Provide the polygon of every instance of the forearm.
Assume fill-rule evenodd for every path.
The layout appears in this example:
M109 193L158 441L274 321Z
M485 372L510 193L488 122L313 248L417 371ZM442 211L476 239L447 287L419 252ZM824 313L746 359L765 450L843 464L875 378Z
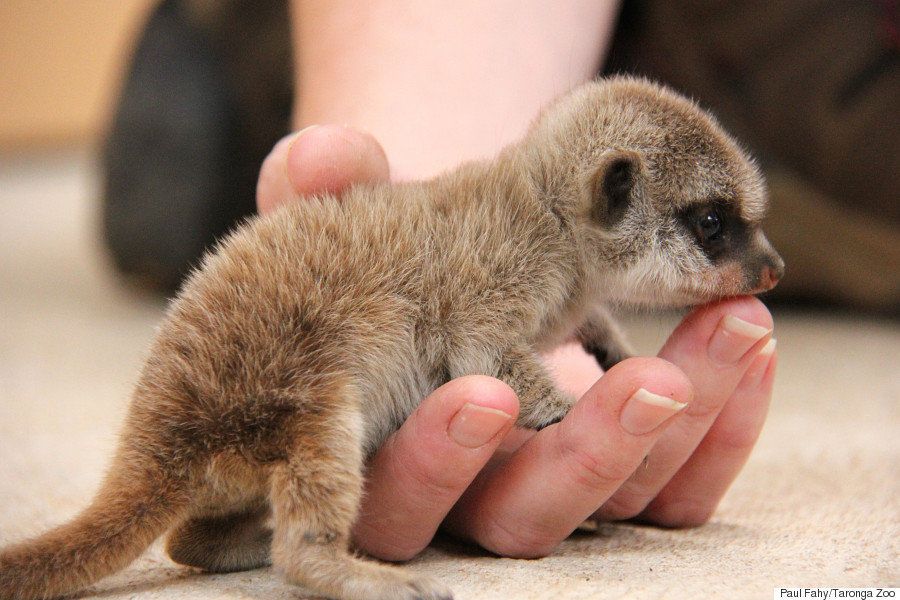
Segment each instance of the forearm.
M297 101L294 116L295 126L328 122L352 125L370 132L385 146L394 179L427 177L467 159L492 156L503 146L521 136L540 108L553 98L595 75L601 63L617 11L616 1L582 0L551 5L539 0L462 0L447 4L394 0L294 0L292 16L295 48Z

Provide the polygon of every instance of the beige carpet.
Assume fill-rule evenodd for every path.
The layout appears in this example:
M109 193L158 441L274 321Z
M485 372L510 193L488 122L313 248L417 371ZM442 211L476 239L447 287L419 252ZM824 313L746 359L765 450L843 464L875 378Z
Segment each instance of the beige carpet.
M710 525L684 532L625 525L606 525L596 534L576 534L548 558L530 561L499 559L444 540L411 563L410 568L442 578L455 589L459 599L771 597L775 586L900 586L900 325L854 317L791 313L775 315L781 365L770 419L756 451ZM114 280L98 247L96 231L97 185L94 162L84 152L64 155L0 159L0 543L17 540L68 518L86 504L102 475L130 390L163 303L124 288ZM88 593L103 598L302 598L304 593L281 582L269 569L212 577L178 567L167 560L156 545L127 570L98 584ZM628 325L641 349L652 351L672 326L671 318L634 320Z

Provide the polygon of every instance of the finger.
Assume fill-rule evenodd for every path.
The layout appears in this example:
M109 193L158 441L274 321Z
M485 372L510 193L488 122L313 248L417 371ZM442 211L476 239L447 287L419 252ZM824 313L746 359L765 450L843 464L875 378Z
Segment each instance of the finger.
M501 381L486 376L469 376L453 380L432 393L380 449L370 463L366 491L354 535L357 546L368 553L386 560L406 560L418 553L429 543L442 520L490 457L514 423L518 412L518 401L513 391Z
M741 297L723 301L697 309L686 318L670 337L658 356L680 367L694 385L695 399L682 418L663 434L648 456L645 468L636 471L594 516L604 520L626 519L634 517L643 511L694 452L755 358L770 339L772 328L771 316L762 303L753 297Z
M777 361L773 339L754 360L738 387L692 456L639 516L641 520L665 526L680 527L701 525L709 520L727 490L745 463L762 430L771 397Z
M656 358L633 358L620 363L601 378L560 423L546 428L532 437L501 466L480 477L448 516L447 526L450 531L473 540L491 551L507 556L532 557L546 555L612 494L639 465L659 435L692 397L691 385L683 373L671 364Z
M383 149L372 135L347 127L332 125L312 126L290 135L278 142L262 164L257 185L257 206L260 213L268 212L286 202L295 201L300 197L320 193L338 194L354 183L367 183L389 180L389 166Z

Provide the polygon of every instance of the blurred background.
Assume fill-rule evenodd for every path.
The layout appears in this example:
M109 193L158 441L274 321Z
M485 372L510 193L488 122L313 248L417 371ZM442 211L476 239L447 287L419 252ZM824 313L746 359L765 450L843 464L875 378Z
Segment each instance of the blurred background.
M87 145L98 148L106 130L134 42L155 2L151 0L125 0L114 2L103 0L82 0L62 3L49 0L6 0L0 4L0 110L0 147L5 155L23 151Z
M95 169L97 234L119 273L163 294L171 294L206 247L240 218L251 213L258 166L275 141L289 130L293 93L289 22L286 1L128 0L57 3L46 0L8 0L0 4L0 151L6 164L36 153L79 152L86 168ZM900 8L888 0L850 1L738 2L726 10L710 0L690 0L679 3L633 0L623 4L604 72L643 74L668 83L707 106L758 157L768 176L772 199L767 233L788 263L787 276L769 299L780 303L853 310L896 317L900 312L900 66Z
M253 187L260 160L287 128L291 101L289 40L284 2L157 2L153 0L3 0L0 4L0 543L37 531L80 508L99 481L143 357L168 296L208 243L253 207ZM754 563L743 550L729 568L717 563L736 530L704 528L717 559L693 563L694 572L742 572L765 592L771 568L869 583L896 582L900 474L900 253L898 148L900 113L896 2L789 2L789 16L776 20L769 2L722 3L694 0L682 2L626 2L607 68L645 73L665 80L711 107L761 159L771 186L773 211L767 231L787 263L787 276L771 299L779 343L780 369L772 415L752 460L717 519L738 524L746 546L765 555ZM626 315L626 327L643 353L654 353L680 316ZM172 567L156 553L124 579L145 581ZM618 580L648 586L646 565L628 566ZM774 485L785 513L758 512ZM684 540L663 533L661 557ZM794 536L768 548L764 539L790 529ZM672 31L679 31L678 51L671 50ZM676 556L691 556L698 548L689 546Z

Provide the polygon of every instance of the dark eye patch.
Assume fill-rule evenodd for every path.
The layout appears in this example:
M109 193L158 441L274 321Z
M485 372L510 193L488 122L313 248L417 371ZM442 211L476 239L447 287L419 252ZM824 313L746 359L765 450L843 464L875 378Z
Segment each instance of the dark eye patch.
M680 211L678 215L679 220L695 239L697 244L711 260L717 261L735 253L740 253L742 248L747 244L749 237L748 226L731 206L723 201L716 200L696 203Z
M633 166L630 161L623 159L614 162L609 168L603 182L603 190L608 200L610 213L622 212L626 209L630 193L634 184L634 179Z
M623 218L628 209L637 178L638 166L634 157L627 154L620 154L600 166L595 176L592 207L592 217L598 223L608 227L614 225Z

